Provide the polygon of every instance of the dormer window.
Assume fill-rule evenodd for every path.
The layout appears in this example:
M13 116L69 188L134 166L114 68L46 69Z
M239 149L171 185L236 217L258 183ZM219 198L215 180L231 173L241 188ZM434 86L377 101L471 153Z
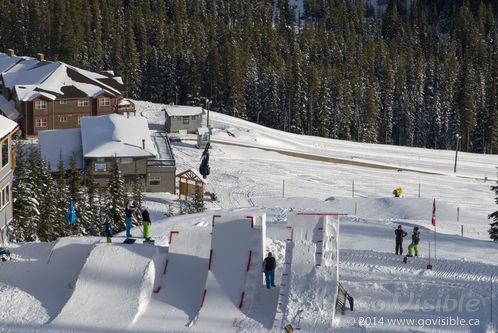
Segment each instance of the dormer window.
M40 110L45 110L47 108L47 104L45 100L42 100L40 99L35 101L35 109Z
M100 99L100 106L110 106L111 104L111 99L108 97L103 97L101 98Z

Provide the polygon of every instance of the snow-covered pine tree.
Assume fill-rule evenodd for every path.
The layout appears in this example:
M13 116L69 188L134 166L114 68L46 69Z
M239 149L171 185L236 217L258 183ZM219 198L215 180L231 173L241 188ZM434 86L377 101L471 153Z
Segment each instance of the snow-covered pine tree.
M57 206L56 216L57 220L56 225L57 233L62 236L66 236L70 234L70 226L65 224L65 222L69 206L70 201L66 181L65 175L66 175L64 163L62 156L62 151L60 151L59 161L58 165L58 169L56 175L56 196L58 201Z
M168 204L167 206L168 206L167 210L165 214L168 217L170 217L174 215L173 207L172 204Z
M44 194L40 200L40 221L38 227L38 236L41 241L53 241L64 234L59 234L58 225L61 222L57 220L57 207L56 188L54 180L52 176L51 166L49 164L47 167L43 166L41 174L42 181L44 185Z
M91 224L87 231L91 235L96 236L100 234L101 225L98 212L99 212L98 190L98 186L95 181L92 167L90 168L88 170L88 175L86 179L86 191L85 196L87 201L88 211L89 217L91 221Z
M99 235L104 229L104 224L106 220L110 215L109 214L109 197L107 193L107 188L103 185L98 183L97 188L97 206L96 217L98 221L98 225Z
M137 167L135 164L135 171L134 178L132 186L132 192L133 200L135 204L135 211L137 212L136 217L141 221L141 213L143 209L143 204L144 198L143 194L144 186L144 180L138 173Z
M126 195L124 187L124 181L121 175L121 171L119 169L116 156L113 156L111 161L110 174L107 190L109 198L109 216L111 220L111 226L116 233L125 229L125 217Z
M9 225L9 233L11 241L32 241L37 240L37 227L36 222L39 217L38 203L34 197L34 192L33 187L30 181L27 159L25 150L26 148L17 141L16 146L17 157L16 155L16 167L14 171L13 191L13 220Z
M193 197L192 204L191 204L193 212L195 213L199 213L204 211L206 209L204 203L203 197L203 193L201 187L197 186L196 187L195 194Z
M488 216L489 219L493 219L493 222L489 224L491 226L489 230L488 231L490 235L490 238L494 240L494 241L498 241L498 210L495 211ZM495 192L495 202L498 206L498 182L497 180L497 185L491 187L491 190Z
M322 67L319 86L319 90L317 94L317 98L316 102L317 108L317 113L314 117L314 127L317 135L327 138L331 135L330 134L329 130L331 123L332 106L331 85L329 79L329 74L327 69Z
M77 167L77 162L74 153L70 158L70 164L71 170L68 177L68 181L69 197L73 202L78 219L76 223L73 227L73 235L84 235L88 234L88 230L92 222L91 215L88 203L86 196L82 187L82 176L80 172Z

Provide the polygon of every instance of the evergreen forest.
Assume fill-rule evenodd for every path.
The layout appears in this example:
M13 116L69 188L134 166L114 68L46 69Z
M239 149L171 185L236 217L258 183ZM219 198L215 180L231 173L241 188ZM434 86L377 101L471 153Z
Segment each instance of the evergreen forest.
M461 135L461 150L482 153L498 153L498 99L497 6L495 1L459 0L356 0L48 0L0 0L0 50L14 49L17 55L33 56L42 52L47 60L58 60L93 71L112 70L124 79L129 97L153 102L201 105L220 112L290 132L363 142L379 143L454 150ZM297 2L303 6L293 6Z

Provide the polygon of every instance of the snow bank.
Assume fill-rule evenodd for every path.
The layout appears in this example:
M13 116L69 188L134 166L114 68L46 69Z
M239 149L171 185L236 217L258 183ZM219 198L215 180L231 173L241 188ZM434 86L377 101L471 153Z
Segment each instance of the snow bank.
M124 330L134 323L146 307L153 287L154 269L153 259L158 253L157 248L152 246L137 244L128 245L122 244L98 244L88 258L79 275L73 294L60 313L47 328L52 331L65 331L78 332L104 330L109 329Z

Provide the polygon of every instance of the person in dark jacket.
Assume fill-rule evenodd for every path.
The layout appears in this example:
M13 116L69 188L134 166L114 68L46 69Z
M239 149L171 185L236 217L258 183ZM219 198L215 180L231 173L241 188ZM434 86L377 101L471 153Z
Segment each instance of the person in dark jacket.
M126 237L129 238L131 237L132 220L134 212L134 210L129 201L125 209L125 213L126 231Z
M276 262L274 257L273 257L271 252L269 252L267 257L264 260L263 264L263 268L265 275L266 286L269 290L270 286L270 285L274 287L275 287L274 276L274 271L276 267Z
M150 229L151 223L148 207L144 207L146 208L142 211L143 231L143 235L144 237L147 241L150 240Z
M403 237L404 237L408 234L403 230L401 225L399 225L397 229L394 231L395 235L396 242L395 249L396 255L402 255L403 253L402 242L403 244Z
M107 238L107 243L111 243L112 241L112 237L113 235L111 226L108 220L107 219L104 225L105 231L105 235Z
M413 248L415 252L415 256L418 256L419 252L418 250L418 246L420 239L420 232L418 231L418 227L415 227L413 231L412 238L412 242L408 247L408 257L412 257L413 256L412 251Z

